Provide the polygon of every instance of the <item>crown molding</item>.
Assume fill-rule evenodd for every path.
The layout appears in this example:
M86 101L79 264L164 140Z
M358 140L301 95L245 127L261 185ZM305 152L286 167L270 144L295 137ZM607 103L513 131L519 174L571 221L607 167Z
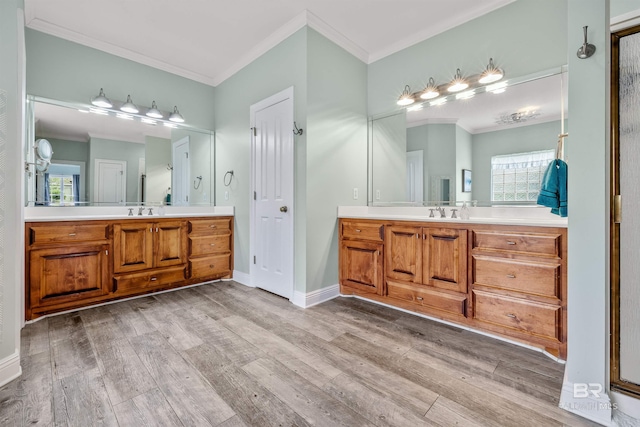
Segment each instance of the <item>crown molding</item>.
M307 12L307 25L334 43L365 63L368 64L370 55L367 51L355 43L347 37L332 27L316 15L308 11Z
M411 122L407 122L406 127L411 128L431 124L457 124L459 119L455 118L426 118L428 119L423 119Z
M306 11L304 11L280 27L245 54L231 66L224 71L213 78L212 83L215 87L239 71L276 46L302 28L307 24Z
M453 19L445 21L439 22L433 25L426 26L425 30L419 32L411 36L397 42L383 49L370 53L368 64L372 63L430 38L486 14L505 6L516 0L501 0L493 2L489 5L475 11L466 13L462 12Z
M67 29L37 18L33 18L28 20L26 27L32 29L92 48L139 63L201 83L212 86L213 85L213 79L209 77L147 56L116 45L111 44Z

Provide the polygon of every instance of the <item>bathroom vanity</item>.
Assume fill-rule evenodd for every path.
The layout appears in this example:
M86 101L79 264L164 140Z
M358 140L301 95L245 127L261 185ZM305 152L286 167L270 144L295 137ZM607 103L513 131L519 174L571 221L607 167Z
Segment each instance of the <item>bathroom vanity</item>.
M162 216L77 215L81 212L77 207L73 217L43 215L44 208L37 208L38 215L27 219L25 225L25 251L26 319L30 320L46 314L69 310L123 298L219 279L233 277L233 209L217 208L218 213L175 214Z
M530 216L538 208L524 209L522 218L514 217L514 211L486 208L484 216L478 207L470 220L430 218L425 208L378 208L354 207L339 209L339 277L341 294L358 296L541 348L559 359L566 359L567 303L567 237L566 220Z

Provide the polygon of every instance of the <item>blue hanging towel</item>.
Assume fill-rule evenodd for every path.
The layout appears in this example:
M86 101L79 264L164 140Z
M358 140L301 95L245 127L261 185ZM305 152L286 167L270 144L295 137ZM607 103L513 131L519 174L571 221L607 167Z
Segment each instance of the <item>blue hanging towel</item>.
M536 203L551 208L551 213L558 215L562 217L567 217L567 165L563 160L556 159L549 164L544 174L539 195Z

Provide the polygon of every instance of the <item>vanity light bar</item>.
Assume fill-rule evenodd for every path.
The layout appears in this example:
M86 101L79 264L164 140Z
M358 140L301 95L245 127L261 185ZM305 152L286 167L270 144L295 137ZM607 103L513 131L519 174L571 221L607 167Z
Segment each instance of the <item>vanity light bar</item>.
M156 124L141 119L148 117L159 120L167 120L179 123L183 123L184 119L178 110L178 106L174 106L173 111L162 111L157 108L156 100L152 101L151 107L142 107L133 103L131 95L127 95L127 100L124 102L110 99L106 97L103 89L101 87L99 95L91 99L91 103L102 111L118 115L123 113L138 118L145 123L152 124ZM118 116L119 117L129 119L128 117ZM101 115L106 113L97 113Z
M456 69L456 73L451 81L437 86L433 78L429 78L429 82L426 88L416 92L410 92L409 86L407 85L397 101L398 105L405 107L421 99L428 99L436 97L440 94L450 93L451 100L455 94L455 99L469 99L482 91L482 89L496 93L504 92L506 85L506 81L504 86L497 86L502 83L494 83L504 78L504 71L494 65L492 57L487 68L480 73L468 77L464 77L460 69ZM441 105L447 101L447 95L430 102L429 105ZM409 107L408 111L416 111L413 107ZM491 91L488 87L494 87ZM493 82L494 84L486 85Z

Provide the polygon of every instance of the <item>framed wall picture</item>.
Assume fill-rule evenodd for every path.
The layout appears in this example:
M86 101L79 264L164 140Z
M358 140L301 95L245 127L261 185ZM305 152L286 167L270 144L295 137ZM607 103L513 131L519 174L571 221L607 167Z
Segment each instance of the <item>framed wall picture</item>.
M462 169L462 192L471 192L472 186L472 174L471 170L466 169Z

